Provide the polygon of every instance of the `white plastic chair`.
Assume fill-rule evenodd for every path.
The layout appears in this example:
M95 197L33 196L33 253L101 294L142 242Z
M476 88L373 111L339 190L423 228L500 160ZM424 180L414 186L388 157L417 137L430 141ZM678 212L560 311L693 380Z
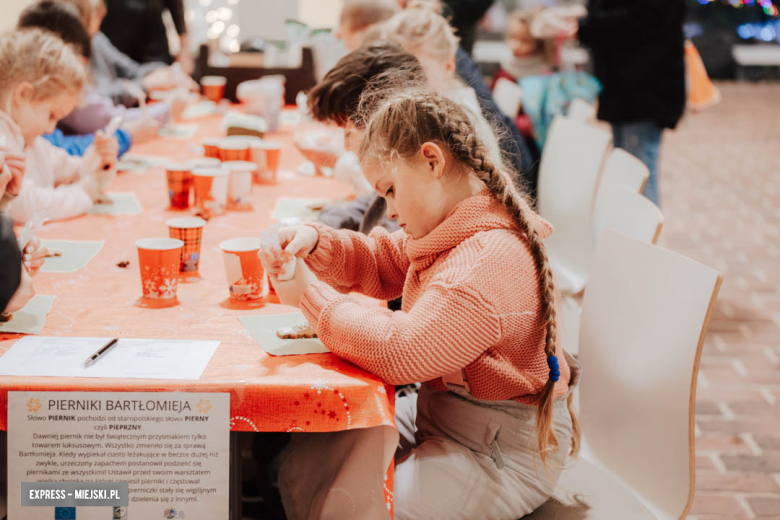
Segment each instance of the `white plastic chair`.
M579 359L584 369L580 389L580 418L583 435L583 450L573 466L563 471L554 498L523 520L607 520L682 519L688 514L694 496L694 419L697 375L704 335L721 282L721 273L681 255L608 231L600 241L583 306Z
M571 103L567 114L569 119L585 123L589 123L596 118L596 110L595 106L580 98L575 98Z
M615 231L646 244L656 244L663 225L663 216L659 208L651 201L642 195L625 186L614 186L601 188L594 213L593 238L594 249L598 244L599 240L607 230ZM579 352L579 331L581 319L582 295L563 295L558 302L558 314L562 347L573 355ZM591 257L591 266L594 261Z
M590 258L592 254L592 236L591 225L596 189L612 140L611 134L593 126L559 116L554 119L547 136L540 166L537 205L540 215L552 223L556 230L546 241L550 264L554 274L556 288L563 294L575 294L581 292L585 285Z
M650 200L633 190L624 186L614 186L600 190L599 196L594 213L593 232L594 244L598 244L599 240L606 230L612 230L645 243L656 244L663 224L663 216L659 208Z
M493 91L493 98L500 111L510 119L514 120L517 115L522 103L522 98L523 90L518 84L505 78L499 78L496 82Z
M646 165L642 161L625 150L619 148L615 148L611 150L604 169L600 186L624 185L638 193L642 193L649 177L649 171Z
M646 166L638 159L624 150L615 148L610 153L602 175L595 202L592 229L593 236L592 251L589 255L588 266L592 265L592 254L598 244L598 240L606 229L611 229L646 243L656 243L661 229L663 218L659 209L649 200L640 194L643 189L649 174ZM579 331L582 299L581 294L562 294L558 307L562 346L571 353L578 353Z

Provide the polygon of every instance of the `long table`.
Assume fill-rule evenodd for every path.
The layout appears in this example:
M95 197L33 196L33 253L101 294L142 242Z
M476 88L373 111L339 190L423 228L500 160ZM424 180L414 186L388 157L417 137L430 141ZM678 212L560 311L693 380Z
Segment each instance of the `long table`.
M232 212L210 219L204 228L199 281L178 284L179 305L165 309L147 309L134 304L142 294L135 240L142 238L168 236L167 219L194 214L194 210L170 210L164 168L160 166L141 173L120 173L108 191L135 193L143 209L141 214L129 216L86 216L45 225L38 234L42 239L105 240L105 246L86 267L74 274L40 273L35 279L36 293L57 296L41 334L47 336L72 336L221 340L220 346L198 381L166 380L38 377L0 377L0 430L7 430L7 391L25 391L230 392L230 431L269 432L329 432L394 425L393 387L385 385L381 379L332 354L275 357L267 355L242 326L239 316L290 312L289 308L269 303L249 304L230 301L219 242L233 237L257 237L272 222L271 215L279 197L347 198L351 189L327 178L296 176L295 170L304 160L292 145L294 128L283 126L280 131L267 137L284 142L277 184L255 184L252 195L253 212ZM160 138L133 148L134 153L169 157L176 161L197 157L200 140L221 135L219 115L187 122L200 125L193 139L181 140ZM5 353L21 336L0 333L0 354ZM392 466L385 500L392 503ZM128 268L118 267L118 262L130 260Z

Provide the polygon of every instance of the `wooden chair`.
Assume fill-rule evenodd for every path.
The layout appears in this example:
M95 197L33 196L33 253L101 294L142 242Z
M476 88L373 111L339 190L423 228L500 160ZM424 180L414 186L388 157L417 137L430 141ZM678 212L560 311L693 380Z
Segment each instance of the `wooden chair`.
M495 84L493 92L493 98L500 111L509 118L514 121L522 104L522 98L523 90L518 84L505 78L499 78Z
M554 120L550 128L541 160L538 187L538 208L540 215L552 223L556 230L546 241L550 262L555 278L556 287L562 294L575 294L581 292L585 285L590 258L592 254L591 224L597 185L612 142L611 134L593 126L558 116Z
M663 216L659 208L651 201L639 193L625 186L613 186L602 190L599 194L598 203L595 209L593 227L593 242L597 245L599 240L606 230L612 230L645 243L656 244L663 224Z
M613 148L610 153L605 166L600 186L624 185L638 193L642 193L649 177L649 171L646 165L640 160L628 152L620 148Z
M570 104L567 116L570 119L584 123L589 123L596 118L596 110L595 106L580 98L575 98Z
M555 496L524 520L607 520L684 519L689 510L694 497L694 420L697 374L705 333L721 282L721 273L681 255L608 231L600 241L588 287L584 297L579 359L584 369L580 390L580 418L583 435L583 448L579 458L563 471Z

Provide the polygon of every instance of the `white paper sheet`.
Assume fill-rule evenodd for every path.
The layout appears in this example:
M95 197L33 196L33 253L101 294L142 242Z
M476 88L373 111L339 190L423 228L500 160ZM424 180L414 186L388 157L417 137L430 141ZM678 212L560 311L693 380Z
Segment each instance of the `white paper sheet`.
M42 376L171 379L198 380L220 343L219 341L138 339L121 338L118 343L89 367L84 368L84 361L112 338L23 337L0 358L0 375L15 376Z
M239 318L244 326L267 353L276 356L324 353L330 352L319 339L280 339L276 333L280 328L293 326L307 323L306 318L299 312L285 314L244 316Z
M14 313L10 321L4 322L0 322L0 333L36 334L40 333L45 323L47 315L50 311L56 296L52 295L35 295L27 304L25 307Z

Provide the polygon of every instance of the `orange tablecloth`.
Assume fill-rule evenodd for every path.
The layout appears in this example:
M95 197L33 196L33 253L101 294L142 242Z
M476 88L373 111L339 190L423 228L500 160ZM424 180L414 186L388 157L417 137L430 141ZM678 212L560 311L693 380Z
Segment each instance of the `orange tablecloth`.
M201 281L178 284L179 305L168 309L144 309L133 304L142 295L135 241L140 238L168 236L167 218L192 214L195 210L169 211L165 172L161 166L142 173L121 173L109 190L113 192L134 192L143 207L142 214L130 216L88 216L47 225L37 234L44 239L105 240L105 246L87 266L75 274L41 273L35 279L36 293L57 295L41 335L73 336L221 340L221 344L198 381L38 377L0 377L0 429L7 429L7 391L144 391L229 392L232 431L265 431L326 432L393 424L393 387L387 387L380 379L332 354L277 357L268 356L243 327L238 317L249 314L290 312L289 308L271 304L255 308L230 304L220 244L225 239L244 236L257 237L269 223L278 197L347 197L350 189L329 179L296 177L294 170L303 160L292 144L292 131L283 129L270 137L284 142L278 184L253 186L253 212L234 212L210 219L204 230L200 267ZM221 135L220 117L214 116L194 121L200 128L191 140L160 139L134 148L133 153L163 156L179 161L195 157L200 139ZM0 334L0 350L3 354L21 336ZM129 269L116 267L120 260L130 260Z

